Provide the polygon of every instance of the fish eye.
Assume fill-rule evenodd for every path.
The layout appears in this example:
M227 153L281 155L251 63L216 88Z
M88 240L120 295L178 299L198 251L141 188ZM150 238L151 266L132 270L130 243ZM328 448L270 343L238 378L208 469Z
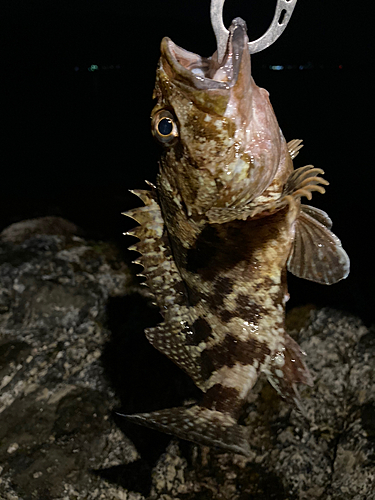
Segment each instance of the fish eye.
M161 142L165 144L172 142L176 138L178 137L178 133L177 120L171 112L167 110L161 110L155 114L152 120L152 131L154 136Z
M173 123L171 119L167 117L162 117L159 121L157 125L157 129L160 135L164 136L162 137L167 137L172 133L173 129Z

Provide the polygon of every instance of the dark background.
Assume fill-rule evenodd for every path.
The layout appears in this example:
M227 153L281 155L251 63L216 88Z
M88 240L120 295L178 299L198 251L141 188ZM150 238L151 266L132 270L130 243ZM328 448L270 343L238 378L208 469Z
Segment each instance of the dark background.
M1 64L5 81L3 92L2 172L0 190L0 229L25 218L47 215L60 215L78 224L92 237L118 240L124 248L128 242L121 234L132 225L119 213L137 204L137 199L126 192L130 188L144 188L144 179L155 180L159 150L149 132L149 115L152 108L151 95L161 39L165 35L184 48L208 56L216 49L209 17L209 0L155 0L148 2L128 2L124 0L34 0L30 1L2 0L0 32L3 36ZM286 139L303 138L305 146L295 162L296 168L311 163L324 169L331 184L324 196L315 193L312 204L327 211L334 222L334 229L351 258L352 270L348 279L330 288L290 277L291 306L310 302L338 307L358 314L367 322L373 322L374 294L374 246L372 242L374 223L373 195L374 191L373 143L372 68L373 48L368 1L351 4L334 0L316 1L299 0L291 21L283 35L272 47L252 57L253 75L258 85L267 89ZM272 20L276 0L227 0L224 15L226 26L237 15L247 21L250 39L256 39L264 33ZM271 70L270 65L284 65L284 70ZM91 64L99 67L90 72Z

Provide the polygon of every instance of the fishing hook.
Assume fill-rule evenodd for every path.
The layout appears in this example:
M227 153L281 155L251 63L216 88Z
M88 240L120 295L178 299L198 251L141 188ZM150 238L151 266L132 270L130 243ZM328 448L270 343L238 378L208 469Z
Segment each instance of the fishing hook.
M258 39L248 43L250 55L262 51L274 43L279 37L285 29L290 19L297 1L298 0L278 0L273 20L270 26L264 35ZM217 45L218 61L221 62L225 53L229 32L225 27L223 23L223 7L225 0L212 0L210 9L211 19L211 23L216 37Z

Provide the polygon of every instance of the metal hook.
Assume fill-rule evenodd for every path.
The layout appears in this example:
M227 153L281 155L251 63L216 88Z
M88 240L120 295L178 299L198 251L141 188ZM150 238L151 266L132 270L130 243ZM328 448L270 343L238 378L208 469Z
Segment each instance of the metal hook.
M257 40L248 43L250 53L252 54L263 50L273 44L279 37L285 29L290 19L296 4L298 0L278 0L273 20L270 26L264 35ZM212 0L210 9L211 17L211 22L216 38L217 43L218 61L221 62L225 53L229 32L225 27L223 23L223 7L225 0ZM284 10L284 16L282 14Z

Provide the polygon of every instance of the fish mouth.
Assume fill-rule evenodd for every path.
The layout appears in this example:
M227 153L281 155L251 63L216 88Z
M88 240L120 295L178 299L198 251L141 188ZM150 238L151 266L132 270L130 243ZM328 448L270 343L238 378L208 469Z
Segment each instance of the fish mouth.
M206 58L194 53L188 51L176 45L168 38L163 38L161 46L162 61L168 64L163 64L166 71L173 79L199 90L229 89L236 84L240 70L242 57L244 50L248 51L248 40L246 23L240 18L235 18L230 26L226 51L221 63L218 62L216 51L212 57Z

